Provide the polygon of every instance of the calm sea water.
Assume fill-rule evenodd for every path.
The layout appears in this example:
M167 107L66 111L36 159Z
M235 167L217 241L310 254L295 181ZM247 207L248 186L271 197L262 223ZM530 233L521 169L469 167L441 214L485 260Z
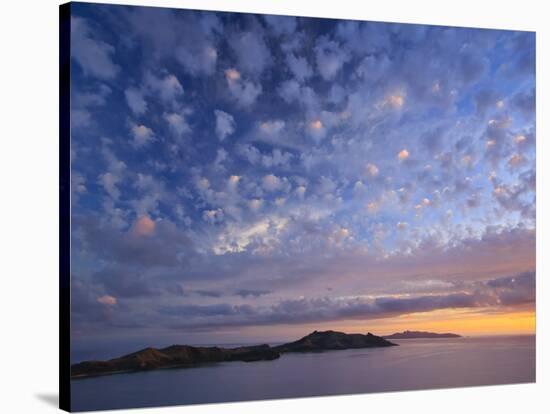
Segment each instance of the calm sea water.
M535 336L515 336L510 337L490 337L426 340L422 339L393 341L401 346L386 348L364 349L302 354L284 354L277 360L248 363L240 362L221 363L193 368L162 370L72 380L72 409L80 411L123 408L208 403L362 393L535 382Z

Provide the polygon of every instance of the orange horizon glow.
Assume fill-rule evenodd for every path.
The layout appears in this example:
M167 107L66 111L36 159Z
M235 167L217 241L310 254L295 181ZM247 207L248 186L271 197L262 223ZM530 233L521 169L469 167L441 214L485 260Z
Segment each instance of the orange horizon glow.
M425 331L439 333L453 333L463 336L483 336L532 335L536 334L536 314L533 308L511 310L504 312L488 308L486 309L450 309L404 315L391 318L386 318L366 320L352 320L302 324L298 325L261 326L248 328L247 331L252 331L258 337L280 341L302 337L315 330L333 330L348 333L365 333L370 332L375 335L382 336L405 331Z
M430 312L405 315L390 319L384 319L372 320L362 324L354 323L348 327L366 327L375 334L386 335L407 330L429 331L439 333L450 332L465 336L535 334L536 330L536 315L534 310L520 310L503 313L465 310L439 310Z

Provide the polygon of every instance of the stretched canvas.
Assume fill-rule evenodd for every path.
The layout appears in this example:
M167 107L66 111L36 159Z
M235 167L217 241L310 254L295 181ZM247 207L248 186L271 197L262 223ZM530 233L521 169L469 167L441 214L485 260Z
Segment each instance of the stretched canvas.
M195 404L535 382L535 36L533 32L82 3L70 3L60 7L60 239L61 409L74 411Z

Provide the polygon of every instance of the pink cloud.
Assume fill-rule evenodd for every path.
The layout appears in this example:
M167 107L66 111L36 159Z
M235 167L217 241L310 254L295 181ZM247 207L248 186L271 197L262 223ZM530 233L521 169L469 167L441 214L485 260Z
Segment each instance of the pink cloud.
M113 306L117 304L117 300L116 297L108 295L104 295L97 298L97 302L108 306Z
M156 226L155 222L150 218L146 215L139 218L134 224L132 231L134 235L141 236L148 236L154 233Z

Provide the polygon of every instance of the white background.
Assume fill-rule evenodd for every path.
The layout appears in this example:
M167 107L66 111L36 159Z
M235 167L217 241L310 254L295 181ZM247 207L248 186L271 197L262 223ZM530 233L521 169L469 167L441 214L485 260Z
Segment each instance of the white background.
M57 280L58 252L58 187L58 2L49 0L0 2L0 349L0 413L39 413L56 411L58 378L58 284ZM549 230L548 174L550 159L545 133L548 96L549 13L543 0L490 1L486 0L401 0L365 1L341 0L330 2L298 0L180 0L168 1L123 1L134 4L341 18L528 30L537 30L537 212L537 385L466 388L451 390L394 393L180 407L131 411L153 413L275 413L296 411L326 413L349 411L376 412L467 413L531 413L548 412L550 387L548 322L550 283L546 282L549 265Z

